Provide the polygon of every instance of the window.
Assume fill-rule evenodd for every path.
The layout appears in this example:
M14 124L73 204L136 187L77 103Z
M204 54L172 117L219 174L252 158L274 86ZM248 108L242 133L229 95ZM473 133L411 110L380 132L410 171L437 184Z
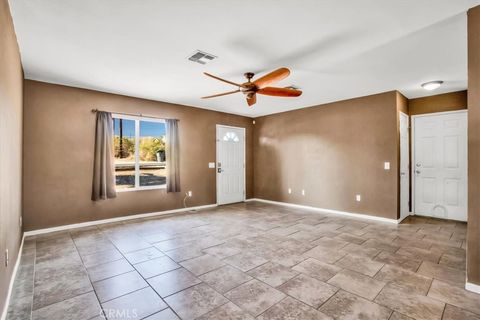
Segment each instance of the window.
M239 142L239 139L236 133L234 132L228 132L224 135L223 139L224 141L228 141Z
M146 118L130 116L118 115L114 114L114 145L116 185L117 191L140 190L145 189L164 188L166 184L165 134L165 121L161 119Z

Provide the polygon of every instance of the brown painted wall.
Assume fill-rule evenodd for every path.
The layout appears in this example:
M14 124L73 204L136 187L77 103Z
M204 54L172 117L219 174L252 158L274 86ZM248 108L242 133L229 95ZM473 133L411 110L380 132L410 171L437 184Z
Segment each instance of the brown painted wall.
M429 113L451 111L467 109L467 90L463 91L460 91L420 98L412 99L409 100L409 109L410 115L415 115Z
M4 307L8 286L18 254L22 234L20 225L21 205L22 136L22 99L23 73L21 65L19 51L7 0L0 0L0 182L0 304L0 315ZM5 268L5 249L9 249L10 259L9 266Z
M468 120L468 223L467 246L467 281L475 284L480 285L480 180L480 6L471 9L468 13L468 107L469 111Z
M254 195L258 198L287 202L372 215L394 219L398 217L398 159L399 155L397 115L397 92L393 91L385 93L262 117L256 119L254 145L254 168L255 176ZM382 164L386 161L391 162L391 170L385 171ZM355 202L355 194L361 194L362 202ZM301 195L301 189L306 189L306 196ZM288 187L293 189L292 194L288 194Z
M244 117L201 109L63 86L25 80L24 109L24 221L25 229L29 230L135 214L181 208L184 194L187 190L193 190L193 196L188 202L190 206L196 206L216 203L215 169L208 169L208 162L215 162L216 124L246 127L247 150L246 179L247 199L253 195L252 143L253 139L252 119ZM150 190L119 193L117 199L95 202L90 200L92 178L95 116L91 111L93 107L115 112L141 113L154 116L179 119L181 151L181 175L182 193L166 194L165 190Z

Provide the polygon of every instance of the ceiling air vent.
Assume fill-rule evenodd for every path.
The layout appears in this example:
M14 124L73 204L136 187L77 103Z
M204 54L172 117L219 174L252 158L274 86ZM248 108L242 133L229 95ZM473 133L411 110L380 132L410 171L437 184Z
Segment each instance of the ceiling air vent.
M189 57L188 60L202 64L206 64L206 63L211 61L217 58L217 57L211 54L198 50L194 53L194 54Z

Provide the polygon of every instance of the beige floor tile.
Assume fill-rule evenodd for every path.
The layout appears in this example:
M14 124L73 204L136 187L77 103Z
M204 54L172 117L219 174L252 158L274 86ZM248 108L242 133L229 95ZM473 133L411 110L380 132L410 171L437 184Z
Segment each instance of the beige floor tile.
M33 237L26 240L8 311L9 319L29 319L32 311L80 296L93 291L92 280L103 304L124 308L136 307L149 320L179 319L178 315L167 307L156 292L149 288L136 289L145 285L143 277L136 276L132 264L149 280L147 284L154 288L165 298L173 297L199 286L206 286L204 297L200 291L184 296L185 306L192 302L195 306L189 311L213 319L246 319L246 312L261 312L268 319L324 317L311 310L316 310L292 297L285 299L285 294L274 288L289 285L298 298L316 306L324 293L321 289L337 286L345 289L336 293L319 307L339 319L384 319L393 311L385 306L397 309L391 316L392 320L404 320L408 317L438 318L438 304L447 303L445 318L475 318L478 314L476 297L463 289L464 281L466 224L422 217L409 217L400 226L327 214L254 202L250 202L202 210L197 212L116 223ZM383 307L368 301L358 295L382 299ZM220 295L229 294L243 304L237 306ZM294 284L298 272L300 278L316 279ZM220 300L217 305L207 298L209 293ZM451 283L433 281L422 273ZM256 280L238 268L247 270L260 280ZM375 296L384 283L388 283L384 290ZM337 297L348 296L340 305ZM425 296L429 283L433 283L429 293ZM319 287L314 284L331 282ZM115 246L121 249L127 261ZM85 272L87 266L91 279ZM221 260L229 260L232 266ZM316 295L307 295L317 290ZM62 320L64 311L59 311Z
M388 319L392 311L387 308L350 293L341 290L336 294L318 309L325 314L330 316L337 320L384 320Z
M254 317L249 314L231 302L229 302L217 308L198 318L198 320L254 320Z
M309 320L333 320L332 318L292 298L287 297L269 309L257 318L259 320L284 320L288 319Z
M148 287L106 302L101 304L108 319L118 319L119 314L123 314L127 317L141 319L156 313L168 307L157 294L149 287Z
M375 256L374 260L387 264L393 265L413 272L416 272L421 265L422 261L418 259L413 259L400 255L394 253L386 252L381 252L376 256Z
M435 251L424 249L412 247L401 247L396 253L396 254L405 256L413 259L417 259L425 261L429 261L437 264L440 259L441 254Z
M373 277L383 266L384 264L380 262L372 260L370 258L357 255L348 254L344 257L335 263L337 266L354 271Z
M282 265L275 263L269 262L249 271L248 274L253 277L263 282L264 282L273 287L276 287L284 283L294 277L299 273L291 269Z
M223 261L245 272L255 268L268 262L268 260L264 258L254 254L250 253L240 253L233 256L224 259Z
M228 265L222 267L209 272L199 276L200 279L219 292L222 293L229 291L238 286L253 279L252 277L245 273L235 268Z
M83 262L86 268L92 267L101 264L118 260L123 259L123 257L120 252L116 249L112 249L112 250L103 251L83 256L82 257Z
M150 248L143 249L125 254L125 258L132 264L135 264L143 262L154 259L159 257L164 256L164 254L154 247L150 247Z
M442 320L480 320L480 315L476 314L473 313L457 307L447 304L445 308L444 313Z
M123 295L149 286L146 281L135 271L132 271L127 273L93 283L94 288L98 298L102 303L109 300L116 298Z
M464 270L460 270L443 265L434 263L428 261L424 261L421 265L417 272L418 273L425 276L434 278L450 284L458 286L463 288L465 284L466 275Z
M390 283L382 289L374 301L378 303L412 318L420 320L424 320L441 319L445 304L437 300L405 290L397 285Z
M279 290L295 298L300 301L309 305L315 308L317 308L326 301L333 295L338 291L338 288L318 280L305 275L298 275L298 276L288 281L282 285L278 287Z
M354 243L350 243L344 247L341 248L341 251L345 252L352 255L358 255L371 258L372 259L376 256L381 252L381 250L371 247L367 247Z
M450 267L461 270L466 270L466 257L459 257L454 255L444 254L443 254L439 262L440 265L444 265Z
M150 260L134 265L135 269L146 279L150 278L157 275L179 268L181 267L167 256L164 256L151 260Z
M339 240L337 235L335 238L325 237L323 237L311 243L317 246L321 246L325 248L330 249L336 250L342 248L348 244L348 242L340 239Z
M394 311L390 317L389 320L416 320L412 318L404 315L396 311Z
M134 271L134 269L127 260L123 259L118 260L98 265L88 268L87 269L90 278L92 282L100 281L101 280L118 275L132 271Z
M317 279L321 281L327 281L332 277L343 269L338 266L322 262L313 258L309 258L304 261L300 263L292 268L294 270L310 276Z
M285 295L279 291L255 279L241 285L225 294L225 297L232 301L234 303L254 316L258 316L272 306L284 298L285 298Z
M212 256L206 254L202 256L181 262L180 264L185 268L197 276L218 268L226 264L218 259Z
M227 299L205 284L200 284L177 293L164 299L170 307L183 319L195 319L220 306L228 302Z
M328 283L337 287L341 288L346 291L353 293L370 300L373 300L375 297L385 285L385 282L379 281L371 278L362 274L353 271L345 270L338 273L327 282Z
M364 243L367 239L361 237L346 233L342 233L337 236L334 239L342 240L347 242L356 244L360 245Z
M391 265L385 265L375 276L374 278L381 281L389 283L391 282L407 290L411 290L419 294L426 295L429 289L432 282L432 278L426 277L410 271Z
M324 262L333 264L334 263L344 257L347 253L340 250L328 249L322 246L317 246L312 249L304 253L305 258L306 257L313 258Z
M393 253L397 251L400 247L392 244L392 243L387 242L376 239L370 239L368 240L361 245L368 248L375 248L382 251L385 251Z
M170 309L166 309L145 318L144 320L180 320L176 314Z
M194 246L185 246L187 247L182 247L168 251L165 251L165 255L169 256L171 259L178 263L186 260L198 257L204 255L203 251L200 249Z
M197 278L190 272L183 268L179 268L159 275L151 278L147 280L151 287L163 298L192 286L199 284L201 280Z
M480 315L480 295L478 294L467 291L464 289L454 286L448 284L437 280L434 280L430 289L427 296L438 300L455 306L475 313Z
M94 293L90 292L85 294L74 297L42 308L34 311L32 316L32 320L56 320L65 319L68 314L68 319L75 320L81 320L93 318L101 313L101 309L98 301ZM29 319L29 317L24 319Z

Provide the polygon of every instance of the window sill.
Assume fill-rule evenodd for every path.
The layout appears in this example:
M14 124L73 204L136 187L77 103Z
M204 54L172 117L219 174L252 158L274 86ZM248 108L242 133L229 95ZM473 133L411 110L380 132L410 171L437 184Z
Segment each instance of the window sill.
M117 189L116 192L119 193L137 191L154 190L162 189L166 189L166 185L161 185L157 186L151 186L143 187L133 188Z

